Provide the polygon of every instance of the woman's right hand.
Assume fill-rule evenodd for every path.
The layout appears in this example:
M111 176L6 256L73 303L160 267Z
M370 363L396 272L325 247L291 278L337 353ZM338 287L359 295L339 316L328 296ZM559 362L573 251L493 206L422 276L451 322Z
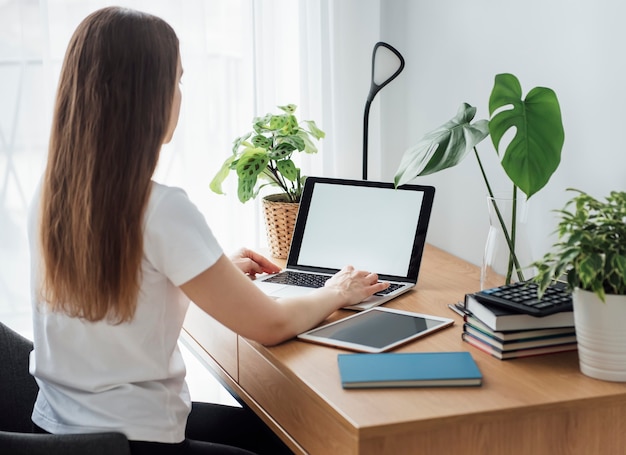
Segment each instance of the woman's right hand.
M356 270L353 266L348 265L342 269L325 282L324 287L330 288L338 292L344 298L346 303L341 306L348 306L356 304L364 300L370 296L385 289L389 286L389 282L378 282L378 274L360 270Z

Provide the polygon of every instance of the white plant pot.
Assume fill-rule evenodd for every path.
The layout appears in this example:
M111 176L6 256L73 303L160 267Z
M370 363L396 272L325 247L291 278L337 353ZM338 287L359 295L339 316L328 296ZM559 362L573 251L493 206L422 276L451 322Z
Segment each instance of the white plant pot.
M574 315L580 367L582 373L593 378L611 381L626 382L626 332L624 328L626 323L626 295L607 295L604 303L592 292L576 289L573 295Z

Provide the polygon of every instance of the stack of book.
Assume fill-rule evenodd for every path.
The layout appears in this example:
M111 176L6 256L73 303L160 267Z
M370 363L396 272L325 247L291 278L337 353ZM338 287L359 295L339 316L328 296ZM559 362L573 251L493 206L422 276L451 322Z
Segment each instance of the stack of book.
M537 317L525 314L511 312L498 307L479 302L472 294L466 294L464 304L464 323L462 336L463 340L483 351L501 360L560 352L576 350L577 346L576 342L573 311L568 311L557 313L542 317Z

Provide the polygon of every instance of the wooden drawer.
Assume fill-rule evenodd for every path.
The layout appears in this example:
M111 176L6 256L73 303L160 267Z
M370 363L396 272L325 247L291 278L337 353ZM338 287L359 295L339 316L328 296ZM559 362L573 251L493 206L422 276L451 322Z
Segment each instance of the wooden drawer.
M315 399L307 394L312 392L298 382L298 378L280 371L251 346L250 342L240 337L239 350L241 364L246 366L240 370L239 384L256 403L275 420L287 434L299 434L298 442L308 454L356 454L358 449L357 435L352 433L343 419L329 407L324 407L319 397ZM309 393L302 393L305 389Z
M216 362L233 380L238 381L238 356L237 335L232 331L221 324L192 303L189 308L183 327L189 334Z

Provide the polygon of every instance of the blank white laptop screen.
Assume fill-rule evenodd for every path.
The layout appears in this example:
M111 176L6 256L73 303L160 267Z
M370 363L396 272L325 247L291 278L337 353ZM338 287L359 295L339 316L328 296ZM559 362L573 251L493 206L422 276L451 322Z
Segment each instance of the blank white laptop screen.
M357 269L376 271L380 274L406 276L409 267L424 194L420 191L404 191L388 188L361 186L352 186L318 182L314 187L296 264L333 269L340 269L345 266L347 259Z

